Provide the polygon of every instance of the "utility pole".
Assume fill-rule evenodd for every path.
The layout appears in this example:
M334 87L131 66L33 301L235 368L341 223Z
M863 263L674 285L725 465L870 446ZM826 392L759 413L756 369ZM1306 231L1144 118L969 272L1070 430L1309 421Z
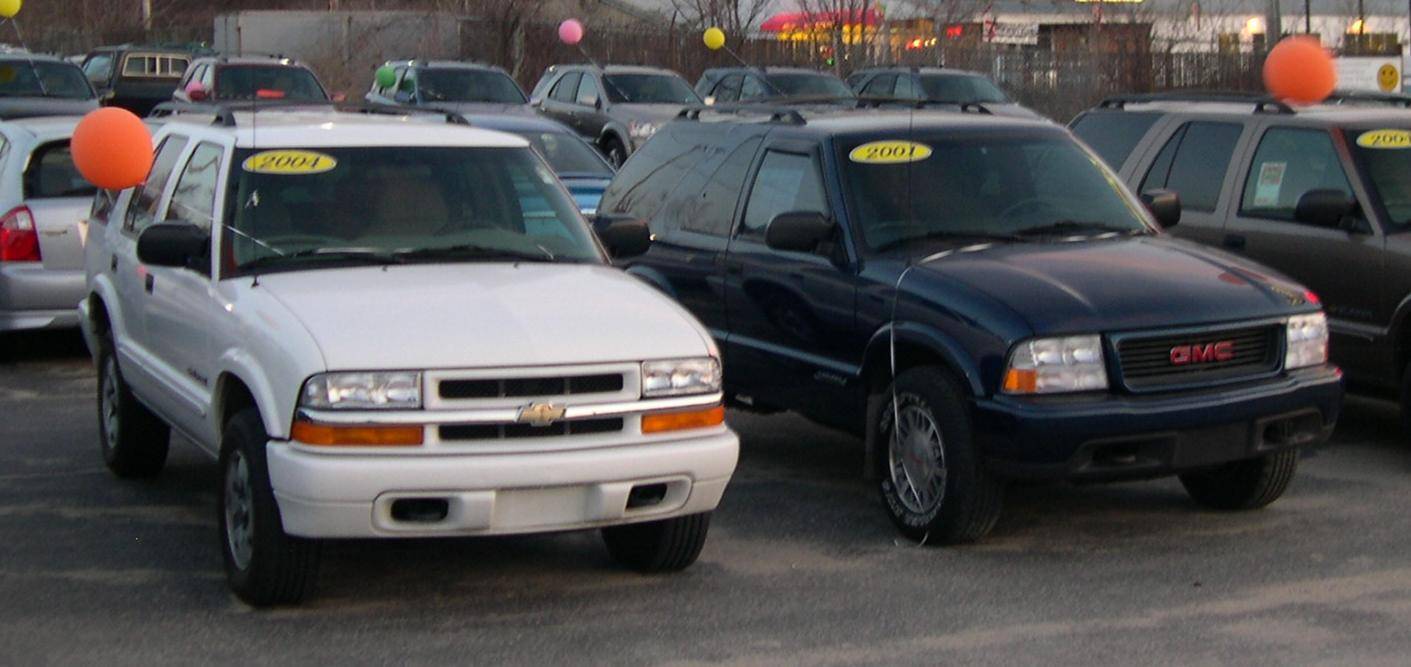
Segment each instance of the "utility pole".
M1305 8L1305 34L1311 34L1311 0L1304 0Z
M141 16L144 32L150 32L152 28L152 0L141 0Z
M1268 0L1268 11L1265 30L1265 46L1266 50L1271 49L1278 42L1282 35L1282 28L1280 0Z

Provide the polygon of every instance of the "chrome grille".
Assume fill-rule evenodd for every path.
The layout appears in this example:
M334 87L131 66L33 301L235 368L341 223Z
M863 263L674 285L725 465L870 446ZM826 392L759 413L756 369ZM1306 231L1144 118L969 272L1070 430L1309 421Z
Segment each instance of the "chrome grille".
M1276 324L1211 331L1165 333L1150 335L1138 334L1120 337L1116 342L1122 380L1128 388L1137 391L1229 382L1263 375L1278 370L1281 327ZM1228 359L1200 361L1178 364L1173 362L1173 350L1179 347L1190 346L1204 350L1207 346L1224 341L1232 342L1234 348Z

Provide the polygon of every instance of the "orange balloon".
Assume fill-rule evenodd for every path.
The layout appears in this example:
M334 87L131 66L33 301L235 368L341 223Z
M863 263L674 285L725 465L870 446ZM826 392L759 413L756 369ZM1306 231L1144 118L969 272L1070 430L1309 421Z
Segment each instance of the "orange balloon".
M1315 104L1323 101L1334 91L1337 78L1333 59L1314 36L1289 36L1282 40L1269 52L1263 67L1263 78L1267 91L1277 99L1296 104Z
M127 110L116 107L105 107L88 113L76 126L71 142L71 153L74 164L84 178L99 188L119 190L137 186L144 182L151 168L154 159L151 133L141 119Z

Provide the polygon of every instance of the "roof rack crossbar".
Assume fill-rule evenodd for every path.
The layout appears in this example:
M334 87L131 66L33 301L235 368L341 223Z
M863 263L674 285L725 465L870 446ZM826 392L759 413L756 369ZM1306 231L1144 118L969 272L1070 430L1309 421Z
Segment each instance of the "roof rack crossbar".
M161 103L149 113L149 118L173 118L183 115L212 115L212 123L228 127L237 127L235 112L285 111L295 109L325 109L338 112L386 115L390 116L435 115L442 117L448 125L472 126L462 114L452 111L370 103L344 103L299 101L275 102L257 102L244 100L235 102L203 104Z
M1221 91L1178 90L1164 92L1121 95L1107 97L1098 104L1098 108L1122 110L1129 104L1135 104L1159 102L1178 102L1252 104L1256 113L1292 114L1296 112L1292 107L1281 101L1262 93Z

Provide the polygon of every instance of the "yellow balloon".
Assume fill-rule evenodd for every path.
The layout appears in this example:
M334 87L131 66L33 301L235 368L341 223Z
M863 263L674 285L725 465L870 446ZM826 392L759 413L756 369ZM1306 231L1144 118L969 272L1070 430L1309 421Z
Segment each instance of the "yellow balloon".
M726 41L726 35L722 30L716 27L710 27L704 33L703 40L708 49L713 50L718 50L724 46ZM7 0L0 0L1 7ZM20 0L12 0L17 3Z
M15 17L21 9L22 5L22 0L0 0L0 17L9 18Z

